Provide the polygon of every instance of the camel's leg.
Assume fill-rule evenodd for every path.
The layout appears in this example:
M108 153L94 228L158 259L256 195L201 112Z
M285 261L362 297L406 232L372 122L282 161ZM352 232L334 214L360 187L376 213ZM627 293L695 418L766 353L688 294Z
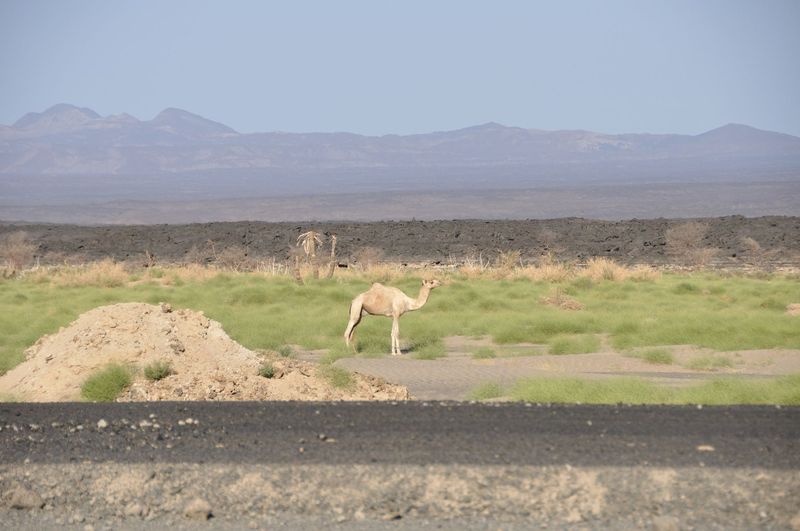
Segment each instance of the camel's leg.
M399 340L399 319L396 315L393 319L392 332L391 330L392 348L392 355L401 355Z
M355 344L354 340L355 336L355 328L359 323L363 314L361 301L357 298L351 303L349 321L346 329L344 335L345 342L347 346L352 346L354 353L355 351Z

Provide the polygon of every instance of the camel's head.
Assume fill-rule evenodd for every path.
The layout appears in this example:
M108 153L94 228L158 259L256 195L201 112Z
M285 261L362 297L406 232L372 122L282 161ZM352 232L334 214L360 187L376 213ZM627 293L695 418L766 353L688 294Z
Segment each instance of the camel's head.
M427 280L427 279L422 281L422 285L430 289L433 289L441 285L441 281L440 281L436 279Z

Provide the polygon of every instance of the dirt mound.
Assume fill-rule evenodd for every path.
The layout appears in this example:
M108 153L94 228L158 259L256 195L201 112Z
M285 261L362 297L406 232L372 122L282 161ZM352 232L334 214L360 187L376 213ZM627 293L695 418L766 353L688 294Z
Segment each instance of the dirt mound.
M122 401L159 400L399 400L408 398L407 388L388 384L377 378L353 374L348 385L336 388L316 365L301 361L260 355L245 348L230 338L219 323L205 317L202 313L189 310L174 311L167 305L156 306L142 303L123 303L97 308L83 314L67 327L40 339L26 351L26 360L0 378L0 392L22 400L42 402L79 400L81 385L90 374L113 362L136 368L134 384L118 399ZM145 379L140 369L156 361L169 361L174 374L155 382ZM259 376L259 369L265 361L273 363L273 378Z

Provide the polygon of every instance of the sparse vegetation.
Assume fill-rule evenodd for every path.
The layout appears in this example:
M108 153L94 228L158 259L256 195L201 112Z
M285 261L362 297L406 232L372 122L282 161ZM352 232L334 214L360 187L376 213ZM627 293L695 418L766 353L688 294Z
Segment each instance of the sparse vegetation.
M146 365L143 371L145 378L151 381L157 381L173 374L173 370L170 361L158 360Z
M0 240L0 266L3 267L3 276L9 276L21 271L31 264L38 246L29 241L27 233L23 231L16 231L5 235Z
M723 368L729 368L733 366L733 362L729 357L721 355L706 354L704 355L697 356L684 365L688 368L695 370L713 370Z
M258 374L262 377L269 379L273 378L275 374L275 370L273 364L269 362L264 362L259 368Z
M282 345L275 349L278 354L283 357L290 358L290 357L294 357L294 351L291 346L287 345Z
M495 358L496 354L495 350L489 347L480 347L471 354L474 359L486 359Z
M667 229L665 236L668 255L677 262L687 266L706 267L718 253L718 249L703 246L703 240L708 231L708 225L693 220Z
M681 388L669 388L634 378L617 378L601 380L585 380L574 378L546 378L528 379L518 382L510 391L509 396L515 400L545 403L576 403L599 404L619 403L636 404L701 404L716 405L739 404L765 404L800 405L800 375L791 375L769 380L738 380L730 378L721 378L697 385Z
M355 383L350 372L344 369L328 364L323 364L318 369L320 376L328 380L333 387L344 389L348 389L353 387Z
M85 381L81 387L81 395L84 400L95 402L110 402L115 400L132 382L132 376L129 368L118 364L111 364L92 375Z
M550 353L559 355L564 354L578 354L596 352L600 349L600 340L595 334L565 334L553 336L548 342Z
M477 387L469 394L469 398L473 400L486 400L498 398L503 396L503 391L500 385L496 383L486 383Z
M630 356L638 358L652 364L663 364L668 365L674 363L674 358L671 352L665 349L654 348L656 349L646 349L629 354Z
M800 284L792 277L774 273L759 278L708 273L664 273L645 282L633 280L594 280L571 273L559 280L543 281L516 274L527 269L520 267L512 277L496 280L488 274L465 275L458 270L440 275L449 279L447 285L439 289L422 311L404 315L401 336L407 354L431 359L444 354L443 338L454 335L487 336L500 345L520 343L547 344L557 352L595 351L598 334L607 334L611 346L619 351L688 343L719 351L764 348L800 348L797 318L786 312L787 306L800 300ZM121 264L106 261L84 266L43 268L17 278L0 280L0 372L4 372L23 360L23 351L44 334L52 333L92 307L119 302L169 302L175 309L193 308L220 322L233 338L253 350L274 350L290 344L309 349L329 349L331 358L353 355L345 350L341 335L347 322L347 308L354 295L365 290L376 279L372 271L342 270L335 280L310 279L303 288L294 284L288 268L274 274L271 265L256 273L241 273L194 265L182 268L161 267L129 272ZM387 355L391 320L366 316L358 330L358 356ZM411 294L419 288L418 274L393 265L392 284ZM540 302L553 295L578 301L585 307L582 311L568 311ZM153 269L161 270L161 279L150 275Z

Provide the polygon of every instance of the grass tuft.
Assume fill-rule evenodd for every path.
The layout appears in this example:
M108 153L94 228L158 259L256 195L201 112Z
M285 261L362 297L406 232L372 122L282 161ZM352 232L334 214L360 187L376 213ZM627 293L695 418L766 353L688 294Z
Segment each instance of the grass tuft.
M272 363L264 362L260 367L258 372L259 376L269 379L275 375L275 371Z
M325 379L334 387L342 389L353 389L355 382L350 372L344 369L330 365L321 365L318 369L319 375Z
M173 372L170 361L158 360L160 361L155 361L146 366L143 371L145 378L151 381L158 381L174 373Z
M132 377L130 369L120 364L110 364L110 365L88 377L81 387L81 395L84 400L95 402L110 402L115 400L132 381Z

